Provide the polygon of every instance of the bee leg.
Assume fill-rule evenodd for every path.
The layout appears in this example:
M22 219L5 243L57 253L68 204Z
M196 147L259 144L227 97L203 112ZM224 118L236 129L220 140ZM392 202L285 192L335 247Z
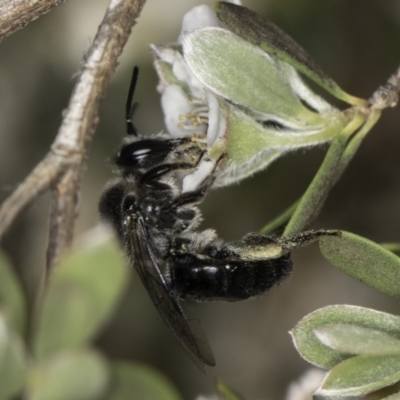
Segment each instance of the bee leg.
M175 163L168 163L157 166L146 172L141 178L141 183L148 183L155 180L160 178L163 176L175 171L190 170L194 169L198 166L204 155L206 151L202 151L196 162L192 163L187 162Z
M276 240L279 245L282 246L283 250L289 252L295 249L299 248L304 247L324 236L340 236L341 232L337 230L309 230L293 236L278 238Z
M246 235L240 240L226 244L227 249L241 257L246 257L253 260L267 258L276 258L288 253L298 248L304 247L324 236L339 236L341 231L331 230L311 230L300 233L300 234L287 237L282 237L268 236L257 233L250 233Z

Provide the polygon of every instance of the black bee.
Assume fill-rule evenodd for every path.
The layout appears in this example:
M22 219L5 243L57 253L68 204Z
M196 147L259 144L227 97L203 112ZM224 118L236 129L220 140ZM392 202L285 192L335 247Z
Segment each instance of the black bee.
M99 207L101 216L112 224L152 300L166 324L197 365L204 371L205 365L215 366L215 360L204 333L196 318L192 315L187 303L179 300L188 299L200 301L220 300L237 301L259 295L283 281L291 272L290 250L309 243L326 232L307 232L292 238L281 239L253 233L236 242L225 243L211 230L196 232L201 216L196 204L201 202L213 183L219 167L224 161L223 155L215 164L214 170L194 191L183 192L179 184L181 175L192 173L207 156L207 149L200 141L190 138L171 138L168 134L162 133L145 138L140 135L131 120L135 106L132 101L139 70L135 67L130 86L126 107L126 122L128 134L114 160L119 172L119 177L108 184L101 197Z

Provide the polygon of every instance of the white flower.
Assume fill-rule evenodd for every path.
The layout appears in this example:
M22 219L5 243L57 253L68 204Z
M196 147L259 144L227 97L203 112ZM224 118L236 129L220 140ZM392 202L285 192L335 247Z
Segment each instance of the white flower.
M152 45L156 69L160 79L159 88L166 127L171 136L178 137L195 135L197 140L204 140L208 147L208 156L204 162L218 159L223 152L227 155L224 167L219 173L216 184L223 185L235 182L265 167L275 159L290 151L303 147L308 147L329 141L342 129L346 121L345 116L309 89L292 66L270 54L222 27L215 13L206 5L196 7L186 14L183 20L182 30L177 43L170 45ZM200 165L195 178L191 176L185 178L184 190L192 190L203 179L209 168Z
M155 66L160 79L158 90L161 95L161 103L165 118L165 123L168 133L174 137L179 137L196 135L198 140L205 140L210 149L218 139L223 137L225 133L227 122L218 100L214 94L204 87L189 68L182 54L182 43L184 36L189 32L211 26L220 26L220 22L211 8L205 5L201 5L194 8L184 16L181 33L178 39L178 43L168 46L151 45L155 60ZM197 170L193 174L186 176L183 182L183 192L193 190L213 171L214 165L208 158L202 162Z
M189 68L182 54L182 42L185 35L189 32L212 26L220 26L220 22L211 8L205 5L195 7L183 17L182 30L177 43L169 46L151 45L155 60L155 66L160 78L158 89L161 95L161 103L165 118L165 125L170 135L174 137L190 136L194 134L207 140L208 146L212 146L219 136L223 135L226 125L226 121L220 110L218 101L214 95L204 87Z

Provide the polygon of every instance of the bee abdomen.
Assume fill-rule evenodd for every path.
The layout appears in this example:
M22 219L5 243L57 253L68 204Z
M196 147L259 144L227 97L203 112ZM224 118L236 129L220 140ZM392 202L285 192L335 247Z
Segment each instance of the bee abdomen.
M253 261L237 261L221 263L216 259L203 260L193 257L185 257L181 259L176 259L171 270L172 285L175 292L181 299L191 299L201 301L211 301L215 300L230 301L238 301L262 294L280 283L291 274L292 264L289 253L278 258Z

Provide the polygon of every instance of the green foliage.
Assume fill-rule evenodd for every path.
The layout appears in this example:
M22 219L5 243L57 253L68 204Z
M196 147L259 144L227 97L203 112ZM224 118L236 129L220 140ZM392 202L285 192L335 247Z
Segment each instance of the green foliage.
M226 2L216 2L215 7L218 18L233 32L244 39L248 42L260 48L265 52L293 66L333 95L338 98L354 105L361 105L365 104L365 100L350 95L346 93L329 77L306 51L295 41L288 35L273 23L263 18L252 10Z
M210 27L186 34L183 43L184 59L189 69L209 92L217 96L221 119L226 121L217 129L225 132L215 143L208 131L209 155L217 159L222 148L227 156L226 170L235 169L234 175L225 182L223 177L219 185L238 180L267 166L273 161L287 152L306 147L310 147L333 140L349 121L352 115L343 113L312 92L302 81L293 67L275 57L271 57L258 47L226 30ZM211 109L214 107L210 103L210 132L212 123ZM259 123L263 121L275 122L279 128L273 124Z
M296 347L302 357L308 361L322 368L331 369L318 392L319 396L349 396L365 394L385 387L400 381L400 317L364 308L345 305L338 305L323 308L312 313L302 319L291 333Z
M308 361L322 368L331 369L316 395L326 398L363 395L379 390L400 381L400 318L375 311L352 306L332 306L317 311L304 318L292 332L294 342L300 354ZM346 111L347 125L338 130L320 168L302 198L263 229L264 234L289 221L284 232L284 237L298 234L308 227L320 212L330 191L354 156L364 138L380 117L380 110L361 111L355 107ZM233 32L244 40L245 46L237 39L233 40L235 48L243 47L243 54L250 44L263 50L273 58L286 62L313 80L333 95L353 105L366 105L365 101L349 95L341 90L335 82L329 78L301 47L277 27L251 11L229 3L219 2L215 5L218 17ZM337 236L325 236L320 239L321 252L327 260L347 274L388 295L400 298L400 259L384 247L346 231ZM196 40L201 50L202 60L211 61L211 68L216 71L220 66L212 67L211 46L221 41L222 32L209 30L197 36L192 35L191 40ZM276 103L268 99L277 108L269 111L286 121L302 113L292 107L288 112L291 116L287 116L279 100L283 99L285 105L290 105L290 95L271 88L267 93L276 93ZM211 80L205 67L198 75L217 93L228 93L226 86L222 87L223 73L220 78L215 72ZM245 103L260 110L244 94ZM189 63L195 70L196 64L189 52ZM236 62L234 64L227 76L235 75ZM230 94L238 103L240 95ZM266 67L259 62L261 71L267 71ZM240 89L239 79L235 79L236 85ZM265 76L273 76L269 69ZM243 63L251 57L243 57ZM399 247L391 244L391 249ZM261 82L262 79L250 78ZM222 47L229 47L226 42Z
M345 324L339 324L325 325L319 328L314 329L314 333L321 342L328 347L343 353L365 355L385 355L400 354L400 340L388 334L381 330L374 329L359 325Z
M105 400L123 400L131 398L132 394L135 394L135 397L142 400L181 400L182 398L175 388L163 375L149 367L139 364L135 365L124 362L116 362L111 365L112 384L110 393Z
M183 40L183 55L180 46L152 48L160 52L157 65L166 85L177 85L189 97L193 88L176 76L174 68L178 59L182 62L180 73L187 65L206 91L213 93L215 102L204 106L217 108L221 122L215 128L224 132L209 153L210 158L218 158L223 151L240 179L262 168L286 152L327 142L332 142L323 163L302 198L283 214L263 229L268 232L288 221L283 237L297 235L311 224L322 208L329 192L354 156L364 138L380 117L380 108L368 108L367 101L345 93L313 60L299 45L272 23L266 21L250 10L220 1L216 7L218 17L229 29L209 28L192 31ZM53 274L32 316L28 316L23 290L6 257L0 253L0 398L6 400L22 394L29 400L121 400L131 398L146 400L180 400L181 396L167 379L148 367L121 362L110 362L92 348L91 343L112 314L129 278L127 266L121 261L120 249L114 241L108 241L82 247L69 255ZM301 356L312 364L330 370L316 394L322 397L362 396L400 382L400 317L364 308L338 304L318 310L303 318L291 332L294 343ZM325 258L345 273L390 296L400 299L400 259L387 249L369 240L348 232L336 236L321 236L320 249ZM305 86L295 70L299 71L333 95L355 107L341 111L327 103ZM227 400L241 400L240 395L221 381L217 381L217 389ZM27 333L28 319L33 321L33 332ZM391 400L400 398L398 393L385 398ZM170 63L162 58L162 54L170 56ZM220 183L234 182L234 177ZM399 250L399 246L391 244L390 248Z
M95 400L100 398L107 388L108 382L108 369L106 361L95 351L88 348L77 348L58 352L44 361L36 364L31 368L27 392L27 398L30 400Z
M384 388L400 381L400 317L358 307L340 305L324 308L305 317L292 332L293 339L298 350L305 359L318 366L331 369L317 394L323 397L332 397L364 395ZM397 256L379 245L367 239L348 232L341 232L340 236L327 236L320 239L321 252L327 260L347 274L384 293L399 299L400 260Z
M98 331L107 318L114 307L127 281L128 269L122 262L118 246L113 240L98 246L93 246L73 253L65 259L53 274L43 298L40 314L37 319L36 332L34 339L34 352L37 358L41 360L65 348L80 346L88 342Z
M358 354L367 354L365 348L360 351L360 344L356 343L360 336L368 337L368 341L375 344L377 340L384 340L386 336L392 339L389 345L383 345L380 353L376 350L375 354L388 354L382 352L393 346L393 340L400 340L400 317L377 311L349 305L336 305L323 308L312 313L303 318L291 332L295 345L301 356L311 363L322 368L329 369L346 359ZM352 335L340 337L336 332L342 329ZM398 353L394 346L392 355Z
M386 387L400 381L400 355L368 356L361 355L347 360L334 367L327 375L321 387L316 394L323 396L352 396L363 395Z
M400 298L400 259L393 253L385 249L381 246L367 239L348 232L342 232L341 236L333 237L325 237L320 240L320 249L325 258L342 271L368 285L396 298Z
M143 366L126 363L111 364L97 351L92 348L90 343L110 316L123 292L129 276L127 267L121 258L121 251L114 239L82 246L74 250L61 264L54 273L42 296L41 303L33 317L36 322L31 336L25 337L21 336L27 323L27 315L23 293L10 265L4 256L0 254L0 318L0 399L10 400L23 392L27 400L71 400L126 399L131 398L177 400L181 399L170 383L159 374ZM33 355L29 352L30 343L33 343Z
M256 112L271 115L284 121L289 126L294 125L298 129L317 129L331 122L319 114L306 107L301 101L292 80L292 70L290 66L270 58L251 44L228 31L218 28L209 28L202 30L196 31L185 37L184 48L185 59L191 69L202 82L212 91L236 104L242 104ZM329 112L337 114L336 110L332 108ZM225 54L222 59L219 54Z

